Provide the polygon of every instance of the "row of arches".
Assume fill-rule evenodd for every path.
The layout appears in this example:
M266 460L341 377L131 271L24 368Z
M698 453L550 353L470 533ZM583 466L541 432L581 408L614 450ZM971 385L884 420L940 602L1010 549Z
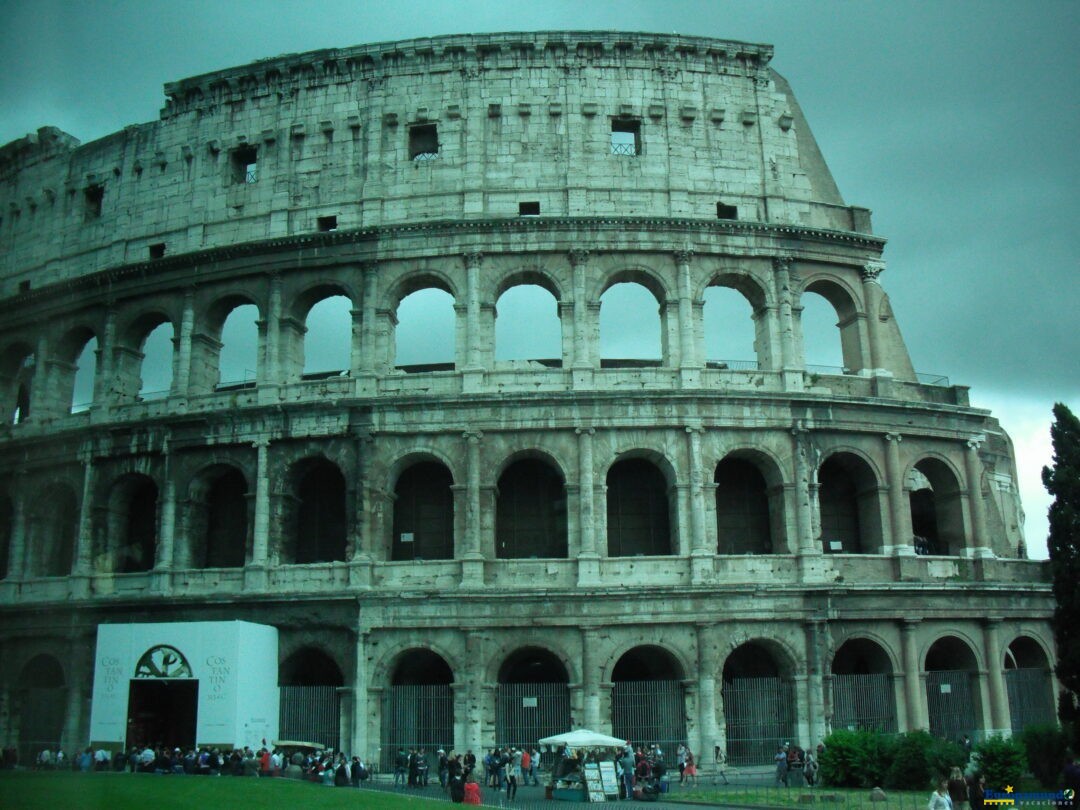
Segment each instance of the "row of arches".
M180 495L178 526L164 526L162 492L155 478L144 472L127 472L101 486L89 516L93 571L100 573L133 573L166 564L186 568L240 568L253 560L255 488L245 469L224 461L200 468ZM356 498L340 466L323 456L299 458L286 469L276 498L274 559L283 565L342 561L355 552ZM572 518L565 474L555 460L539 451L511 457L493 480L494 544L490 552L497 559L568 558ZM377 559L396 561L453 559L461 553L459 520L461 490L445 460L422 455L403 459L384 496L390 508L389 536L367 540L367 550ZM614 461L604 474L606 553L609 557L672 555L686 551L677 531L680 504L674 467L655 455L628 453ZM736 451L719 462L711 473L717 555L790 553L789 500L782 470L763 453ZM813 494L818 505L818 540L824 553L883 553L882 487L869 463L852 452L835 452L818 466ZM908 474L908 497L911 522L921 554L954 555L963 551L965 540L960 481L949 465L930 456L915 462ZM63 576L71 573L82 514L73 488L56 481L42 488L27 504L25 573L30 576ZM11 494L0 493L0 557L7 572L17 512ZM177 531L180 537L172 560L159 559L160 533Z
M685 364L721 368L779 368L781 351L767 314L775 308L769 292L750 276L728 274L715 277L689 309L695 313L691 331L697 350L677 349L680 313L672 293L657 274L637 270L614 274L597 296L595 322L567 325L566 320L581 317L565 305L566 298L553 278L536 271L513 276L489 307L477 304L474 324L460 292L442 275L424 274L398 284L388 309L365 312L356 305L361 296L340 284L322 283L297 295L286 312L272 318L256 295L236 292L208 302L199 314L173 311L173 303L104 328L94 320L69 328L44 349L30 340L14 340L0 354L0 388L7 422L22 422L43 403L54 413L83 410L96 403L120 404L163 397L173 393L200 393L270 382L296 382L352 373L367 363L377 370L428 371L461 368L476 360L466 357L475 345L489 362L530 361L557 367L570 361L604 366ZM786 363L854 370L865 367L857 338L847 333L856 327L857 298L838 282L819 280L809 284L792 310L799 352ZM584 358L573 346L573 333L584 330L586 344L597 344ZM369 327L370 341L379 345L362 346L361 334ZM365 327L364 317L379 321Z

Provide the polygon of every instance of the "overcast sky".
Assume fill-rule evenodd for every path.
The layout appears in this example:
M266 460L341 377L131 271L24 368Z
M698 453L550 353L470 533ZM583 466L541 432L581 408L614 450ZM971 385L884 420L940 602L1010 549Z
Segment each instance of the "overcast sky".
M1080 413L1080 282L1080 160L1080 2L766 2L738 3L680 0L542 0L367 2L126 1L98 2L0 0L0 145L45 125L57 126L86 142L159 115L163 83L284 53L441 34L552 29L655 31L774 44L773 66L789 80L847 203L873 209L875 232L889 239L882 285L888 291L917 371L946 374L957 384L970 385L973 405L992 408L1016 443L1031 556L1045 556L1047 499L1038 472L1050 459L1048 429L1053 401L1063 401Z

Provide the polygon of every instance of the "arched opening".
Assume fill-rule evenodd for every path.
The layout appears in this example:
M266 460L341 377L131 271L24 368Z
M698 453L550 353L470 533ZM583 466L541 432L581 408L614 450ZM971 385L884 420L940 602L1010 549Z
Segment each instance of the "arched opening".
M755 369L761 367L758 347L768 345L768 335L758 335L759 325L754 306L747 296L732 287L713 284L705 289L702 315L706 361L707 367L721 369Z
M736 765L758 765L772 760L780 741L791 741L795 737L796 699L791 668L777 656L770 645L760 642L747 642L734 650L727 658L722 671L722 699L726 730L727 761Z
M165 321L154 327L146 336L142 343L141 349L140 382L138 388L138 399L143 400L159 399L169 396L173 382L174 328L171 322Z
M634 457L618 461L610 467L607 476L607 523L608 557L667 555L673 553L669 521L668 485L664 475L656 465L646 459Z
M754 463L740 457L727 457L718 464L714 475L717 524L718 553L726 555L759 554L768 554L773 552L771 509L769 488L763 474Z
M523 283L509 288L496 301L495 344L495 361L533 360L549 367L562 367L562 349L561 326L556 298L550 291L539 285Z
M340 691L344 684L342 670L332 658L322 651L312 647L304 647L293 653L280 664L278 677L280 701L279 708L279 734L281 739L315 742L333 749L339 748L340 712Z
M454 298L448 291L434 287L427 287L410 293L401 300L396 311L397 324L395 330L395 367L406 372L452 371L455 367L456 333Z
M683 668L670 652L661 647L650 645L633 648L620 657L612 672L612 732L614 736L642 744L658 743L668 762L672 762L678 745L687 739L686 719L687 713Z
M845 553L849 554L880 553L882 545L878 482L874 472L864 460L854 454L841 452L829 456L820 466L818 472L818 497L822 548L825 553Z
M73 368L70 413L86 412L95 402L95 383L97 367L98 339L92 335L85 342L75 358Z
M259 311L256 305L248 303L238 303L230 309L223 319L220 334L220 348L217 353L217 374L216 387L220 390L228 390L255 386L257 377L259 344Z
M338 466L325 459L307 459L294 465L290 471L293 498L293 520L289 534L291 550L288 561L297 564L325 563L344 560L347 541L346 481Z
M1009 704L1012 735L1017 736L1028 726L1043 724L1052 724L1056 722L1056 714L1051 666L1044 649L1032 638L1022 636L1015 639L1006 649L1004 657L1004 674Z
M918 462L910 472L908 478L909 498L915 553L929 555L959 555L965 547L965 540L962 495L958 481L949 467L940 460L928 458Z
M158 501L158 487L152 479L145 475L132 473L121 477L112 486L109 495L105 529L106 545L96 563L96 571L104 573L130 573L148 571L154 566L158 521L157 511Z
M27 548L30 556L29 570L32 576L67 576L71 573L79 518L77 498L68 486L56 483L46 486L34 501L29 515Z
M955 637L944 637L935 642L927 652L925 666L926 676L925 685L931 735L950 740L959 740L964 734L973 737L975 730L982 727L980 723L981 714L980 693L977 680L978 665L974 653L964 641Z
M0 497L0 579L12 577L18 572L9 571L11 542L14 526L14 508L12 499L4 492Z
M496 745L500 747L513 746L519 748L570 728L570 701L568 672L562 662L549 651L535 647L525 647L519 649L506 658L499 671L496 698Z
M885 733L895 733L898 729L892 664L885 650L877 643L867 639L849 639L837 650L832 663L832 729L873 730Z
M564 482L560 473L547 463L537 459L523 459L510 464L499 478L496 511L496 556L501 559L536 558L565 558L567 554L567 504Z
M245 566L251 541L249 534L249 497L246 476L238 469L228 465L214 465L201 473L192 484L191 491L189 523L189 536L192 543L191 566L197 568L232 568Z
M351 364L352 322L352 302L348 297L339 294L324 298L310 308L305 321L305 331L303 343L303 377L308 380L348 374Z
M19 762L24 764L33 763L40 752L47 749L54 754L59 750L65 715L66 699L65 676L61 666L55 657L41 653L29 660L23 667L16 682Z
M452 684L454 680L451 668L441 656L429 650L413 649L402 654L393 669L389 687L383 692L381 727L381 767L391 770L395 753L399 749L425 751L431 762L431 754L440 748L446 751L453 750L454 734L454 704Z
M0 393L3 403L3 420L9 424L18 424L24 421L30 416L31 400L31 387L36 365L36 356L27 344L17 343L7 348L0 359Z
M453 559L453 519L454 511L452 487L453 481L450 471L441 462L423 461L406 468L399 477L395 486L393 533L390 558L396 561Z
M808 285L800 301L801 311L796 310L797 324L801 334L805 361L808 370L827 374L854 373L864 368L859 332L859 320L855 305L846 290L839 285L829 281L819 280Z
M626 281L612 284L601 296L600 323L600 346L601 366L607 368L620 368L650 366L661 366L664 355L664 342L659 299L653 292L640 283Z

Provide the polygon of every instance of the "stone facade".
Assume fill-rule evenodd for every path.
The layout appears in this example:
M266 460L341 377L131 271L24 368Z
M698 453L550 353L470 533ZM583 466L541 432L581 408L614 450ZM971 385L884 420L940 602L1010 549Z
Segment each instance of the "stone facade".
M37 743L26 727L55 728L68 748L86 744L95 632L101 622L247 620L280 628L281 682L340 686L340 745L371 757L401 743L472 748L534 739L511 702L523 700L549 723L581 725L751 761L784 736L811 746L836 724L931 729L939 733L1008 731L1053 707L1051 601L1045 564L1025 560L1011 442L989 413L969 406L965 387L926 383L914 371L881 282L883 239L872 234L868 210L844 205L788 84L769 67L771 47L677 36L567 32L446 37L287 56L168 84L162 118L84 145L50 127L0 149L0 388L8 423L0 436L0 528L6 575L0 583L0 738ZM562 355L510 362L495 358L498 299L520 284L545 289L556 302ZM600 298L616 284L644 286L658 302L659 360L602 357ZM395 361L399 304L428 287L453 296L453 363L405 367ZM717 286L741 294L754 321L753 362L732 365L705 358L706 293ZM336 295L350 300L351 336L347 374L305 374L305 334L312 307ZM822 295L836 311L844 369L807 368L800 319L806 295ZM231 386L221 376L224 323L239 306L259 309L255 380ZM171 390L155 398L141 390L146 336L162 325L172 328ZM421 708L428 731L404 731L387 718L413 685L441 687L454 709ZM77 362L92 338L97 351L91 407L72 412ZM65 711L46 722L32 705L34 689L59 689ZM634 695L674 700L676 718L634 709ZM1039 708L1021 707L1019 683L1036 684ZM770 726L753 707L775 705L780 719Z

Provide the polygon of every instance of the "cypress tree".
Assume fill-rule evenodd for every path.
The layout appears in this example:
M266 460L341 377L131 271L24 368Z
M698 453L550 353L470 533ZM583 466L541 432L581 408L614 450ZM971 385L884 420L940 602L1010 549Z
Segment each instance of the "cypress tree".
M1059 703L1059 717L1072 738L1075 747L1080 741L1080 421L1063 403L1057 403L1053 409L1055 421L1050 430L1054 454L1052 467L1043 467L1042 482L1054 499L1049 511L1049 531L1048 544L1054 595L1056 603L1053 625L1058 654L1057 675L1062 687Z

